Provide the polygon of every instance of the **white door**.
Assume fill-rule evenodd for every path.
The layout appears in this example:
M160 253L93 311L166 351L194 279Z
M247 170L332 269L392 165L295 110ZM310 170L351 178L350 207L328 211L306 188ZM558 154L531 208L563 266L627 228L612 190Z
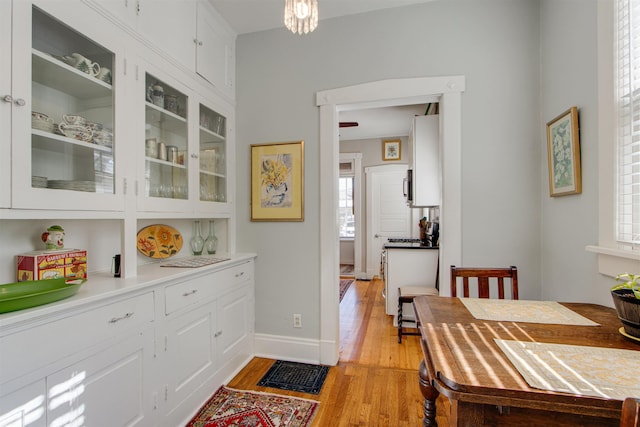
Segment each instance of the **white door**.
M382 247L389 237L411 237L410 227L411 211L407 205L403 193L403 181L406 176L407 165L386 165L365 168L366 181L367 230L366 234L367 242L367 279L372 278L380 273Z

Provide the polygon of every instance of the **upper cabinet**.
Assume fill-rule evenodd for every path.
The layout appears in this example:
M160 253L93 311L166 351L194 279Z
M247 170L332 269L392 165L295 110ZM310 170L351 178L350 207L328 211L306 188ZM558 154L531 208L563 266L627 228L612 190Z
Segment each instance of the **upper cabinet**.
M168 1L146 0L87 0L98 8L107 12L120 24L124 26L153 45L153 49L164 53L181 65L203 77L222 94L231 99L235 99L235 34L226 23L206 0L176 0Z
M144 167L139 163L138 183L144 183L138 191L138 210L148 212L225 213L230 212L227 147L228 122L231 111L225 109L181 83L163 70L143 62L144 66L144 88L139 88L138 93L144 95L144 121L144 137L138 140L139 151L144 159Z
M223 93L233 99L235 98L235 35L227 28L225 24L208 3L200 1L198 5L197 24L197 45L196 68L197 73L207 80Z
M200 0L153 1L149 0L24 1L0 1L0 46L12 59L0 64L0 146L7 155L0 157L0 208L58 211L61 216L74 211L99 211L101 216L122 218L126 211L142 212L142 217L170 213L178 218L213 213L223 216L231 215L233 183L229 178L234 109L229 100L233 95L234 51L235 36L227 33L211 6ZM191 62L191 72L175 62ZM9 217L23 214L6 210L3 214ZM197 27L206 36L200 37L195 32ZM196 67L196 48L199 53Z
M409 166L412 176L412 182L409 189L411 193L410 202L411 207L424 207L439 206L441 202L441 188L440 149L439 115L414 116L411 134L409 138Z
M11 40L12 46L11 91L3 94L4 106L10 108L11 174L11 207L30 209L120 211L124 205L116 153L118 145L115 99L121 73L118 59L120 50L115 38L105 38L104 26L92 22L92 16L78 17L75 13L60 14L55 6L48 11L28 2L13 1L12 5L13 29Z

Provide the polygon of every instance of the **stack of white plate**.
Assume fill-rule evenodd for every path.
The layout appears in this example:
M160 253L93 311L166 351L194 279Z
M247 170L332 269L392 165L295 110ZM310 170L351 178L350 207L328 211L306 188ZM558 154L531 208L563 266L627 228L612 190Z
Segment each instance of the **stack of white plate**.
M77 191L94 192L96 191L96 186L94 181L87 181L65 180L48 180L47 187L53 189L61 189Z
M32 176L32 187L35 188L47 188L48 184L48 182L47 177L36 176Z
M32 111L32 128L35 129L44 131L49 132L54 132L54 121L49 117L45 114Z

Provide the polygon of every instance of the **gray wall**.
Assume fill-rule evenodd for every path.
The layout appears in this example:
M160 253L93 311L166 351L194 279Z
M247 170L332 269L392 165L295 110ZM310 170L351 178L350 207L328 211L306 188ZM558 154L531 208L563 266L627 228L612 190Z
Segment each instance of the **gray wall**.
M584 251L585 246L598 243L598 140L597 53L597 24L596 1L572 0L543 0L541 4L541 118L539 128L544 133L546 123L572 106L577 106L579 110L583 194L553 198L549 197L546 146L541 154L541 239L543 298L551 300L596 302L605 305L612 305L609 289L613 282L598 273L596 254ZM546 134L540 133L541 147L546 143Z
M565 273L586 267L583 243L565 247L577 254L554 260L543 273L542 253L551 245L546 239L567 233L569 239L593 229L582 240L595 240L596 199L587 195L568 197L557 207L548 207L546 180L546 150L541 115L541 75L540 30L562 33L546 26L554 24L554 13L587 7L587 11L578 13L579 29L589 33L586 39L571 38L587 51L594 49L594 0L552 1L541 3L537 0L442 0L423 4L322 21L314 33L301 37L280 29L239 36L237 43L237 117L238 251L258 252L256 271L256 333L316 339L319 335L319 268L321 256L319 249L319 113L315 103L315 92L383 79L451 75L466 75L466 90L463 95L462 164L462 260L465 265L518 265L520 272L521 299L540 299L546 289L564 286L566 299L578 300L580 288ZM251 144L305 139L305 222L251 223L249 213L249 148ZM544 230L547 215L571 221L576 209L593 211L567 229L558 223L552 231ZM553 112L577 101L571 92L548 106ZM593 75L572 82L574 90L592 91ZM304 329L292 329L292 313L303 313ZM554 58L556 46L544 36L545 57ZM584 180L595 191L595 175ZM575 77L557 65L566 80ZM595 167L587 167L585 173L596 174ZM543 64L543 70L555 73L555 69ZM594 266L582 278L591 279ZM580 60L575 66L594 65ZM564 25L569 33L576 25ZM545 16L541 27L540 12ZM563 58L573 64L573 57Z

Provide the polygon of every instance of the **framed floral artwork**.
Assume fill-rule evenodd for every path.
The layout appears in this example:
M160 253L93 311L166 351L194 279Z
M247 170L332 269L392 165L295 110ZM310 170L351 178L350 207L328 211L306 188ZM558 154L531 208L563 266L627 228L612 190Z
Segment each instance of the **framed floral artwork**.
M578 108L574 106L547 123L547 143L548 153L549 187L551 197L561 196L581 193L581 158L579 136Z
M388 140L383 142L383 160L387 161L388 160L401 160L401 140Z
M293 142L251 145L251 221L304 221L304 141Z

